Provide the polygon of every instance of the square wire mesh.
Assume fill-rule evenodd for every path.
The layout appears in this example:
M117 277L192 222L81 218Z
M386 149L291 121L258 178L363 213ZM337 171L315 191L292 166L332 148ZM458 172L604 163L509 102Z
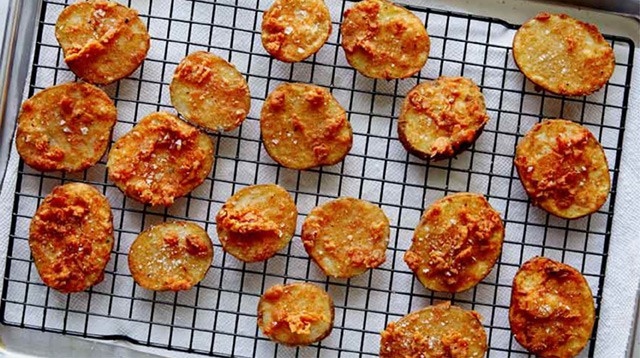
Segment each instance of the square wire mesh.
M138 9L152 36L151 52L141 68L128 78L104 88L117 104L119 114L113 137L117 139L145 115L156 110L172 110L167 89L177 63L191 51L208 50L234 63L246 77L252 93L252 112L239 130L214 136L217 141L214 170L204 184L169 208L151 208L127 198L107 179L105 158L82 174L65 175L36 172L20 162L0 312L4 324L85 337L127 340L138 344L218 356L312 356L325 357L378 356L380 331L403 315L442 299L481 313L488 336L490 357L528 356L510 334L508 316L511 282L519 266L533 255L543 255L569 264L583 271L595 295L597 314L600 308L627 106L634 47L629 39L606 35L618 58L615 73L605 88L590 97L568 98L537 91L520 73L513 62L510 45L517 26L495 19L415 7L409 7L426 25L432 41L429 61L420 74L401 82L368 80L349 67L339 46L339 25L344 11L354 1L327 0L335 24L329 41L316 55L298 64L284 64L269 57L261 47L260 32L261 17L271 0L129 0L128 5ZM456 295L434 293L421 287L402 260L423 209L436 199L458 190L484 193L506 222L506 234L502 255L489 276L473 289ZM116 243L103 282L84 292L64 296L41 283L28 249L28 225L38 205L55 185L77 180L97 186L111 201L114 217ZM570 221L559 219L531 206L512 166L516 142L541 118L569 118L588 127L602 142L611 168L612 190L609 200L598 212L586 218ZM328 87L347 111L355 133L352 152L338 165L300 172L280 167L268 157L259 139L259 112L266 95L279 84L286 81L309 82ZM428 163L408 155L397 139L395 122L403 96L418 82L441 75L470 77L482 88L491 120L474 146L453 160ZM307 257L299 238L299 229L307 213L315 206L338 196L356 196L380 205L391 220L391 238L385 265L349 280L328 279ZM229 195L249 184L277 182L293 194L300 213L297 235L286 249L264 263L244 264L223 253L215 234L214 216ZM215 241L214 261L206 278L190 291L176 293L147 291L135 286L127 266L127 250L138 233L156 223L172 219L189 220L203 225ZM337 306L333 334L318 344L303 349L275 345L260 333L256 324L256 307L260 294L273 283L311 281L327 288ZM76 79L65 64L54 34L56 17L70 0L44 0L38 29L28 97L46 87ZM598 321L592 339L584 354L593 355Z

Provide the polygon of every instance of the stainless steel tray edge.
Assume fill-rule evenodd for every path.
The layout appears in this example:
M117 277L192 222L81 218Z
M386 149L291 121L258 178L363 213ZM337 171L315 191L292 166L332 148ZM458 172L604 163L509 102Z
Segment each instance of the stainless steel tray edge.
M14 124L22 98L26 77L29 71L29 64L32 54L36 27L35 25L40 13L41 5L40 1L9 0L6 26L0 59L0 165L0 183L4 183L14 129Z

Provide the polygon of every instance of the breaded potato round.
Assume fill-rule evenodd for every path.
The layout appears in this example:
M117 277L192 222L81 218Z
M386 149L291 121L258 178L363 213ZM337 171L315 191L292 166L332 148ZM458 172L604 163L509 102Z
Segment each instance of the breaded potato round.
M238 259L245 262L252 262L263 261L273 256L290 242L295 232L298 214L295 202L289 193L283 188L275 184L262 184L247 187L240 190L230 197L217 214L216 221L218 236L224 250Z
M385 331L381 332L380 358L415 357L484 357L487 350L487 337L486 332L481 323L481 316L474 311L469 311L453 305L448 302L443 302L408 314L398 321L389 323Z
M258 305L257 322L262 332L273 341L292 346L309 345L323 339L329 335L333 327L334 317L334 307L332 298L327 292L318 286L310 283L303 283L302 282L284 285L276 285L269 288L261 297Z
M79 1L65 8L60 14L56 23L55 35L64 53L64 59L69 67L77 76L90 83L106 85L128 76L136 70L145 59L150 46L150 37L145 25L139 17L137 11L111 1L92 0L92 1Z
M366 201L347 197L342 197L328 202L313 209L303 223L301 238L307 252L316 264L329 276L343 278L349 278L360 274L371 268L379 267L386 259L386 253L390 232L389 220L381 208Z
M164 112L156 112L145 117L128 133L116 141L109 154L107 165L109 178L128 196L145 204L170 206L177 198L187 194L204 182L212 167L214 160L214 145L211 139L196 128L180 120L174 115Z
M51 87L39 92L24 102L17 122L16 149L26 164L39 171L54 171L75 172L84 170L92 166L104 155L111 137L111 131L117 120L116 108L110 98L101 89L89 84L72 82Z
M275 0L271 7L264 13L262 24L262 43L267 52L279 60L286 62L299 62L314 54L325 44L331 33L332 27L329 10L323 0Z
M213 131L230 131L241 125L249 113L251 100L248 85L244 77L232 64L221 58L208 52L198 51L191 54L182 60L176 69L170 87L171 102L178 112L190 122Z
M610 188L610 179L607 159L601 145L590 131L581 125L565 120L556 119L544 121L535 125L525 136L518 145L514 162L523 185L534 204L557 216L568 219L578 218L595 212L603 205L608 196Z
M46 285L63 293L79 292L101 282L104 277L104 270L109 260L113 244L113 221L111 208L107 199L92 186L81 183L71 183L55 187L38 208L30 224L29 245L38 272L42 280Z
M478 138L489 119L486 110L484 97L477 85L470 79L462 77L441 77L433 81L420 83L409 92L404 100L398 122L398 134L401 142L407 151L423 159L438 160L453 157L468 148Z
M420 71L426 63L430 48L430 40L424 25L420 19L408 10L387 0L364 0L357 3L351 8L345 11L343 22L341 26L342 46L349 64L362 74L370 78L387 79L407 78Z
M540 357L573 357L578 355L588 342L594 325L595 311L592 293L586 280L576 269L565 264L541 257L535 257L524 264L514 277L509 315L510 326L516 340L526 349Z
M525 76L535 84L551 92L563 95L578 96L591 94L602 87L613 74L615 63L614 52L611 46L604 38L596 26L579 21L564 14L558 14L540 13L522 25L515 35L513 43L513 54L516 63Z
M188 290L203 279L210 267L213 257L213 244L206 231L197 224L186 222L170 222L160 224L147 229L138 236L130 247L128 258L129 269L133 278L137 284L146 289L158 291L173 291Z
M488 275L500 255L505 232L504 226L499 214L482 195L473 193L457 193L445 197L433 203L425 212L415 230L411 247L404 255L404 260L423 285L432 291L447 292L460 292L472 288Z
M267 98L262 109L260 124L262 137L266 150L272 159L287 168L303 170L319 166L333 165L341 161L347 155L351 148L353 140L353 133L345 111L326 88L313 85L298 83L286 83L277 87Z

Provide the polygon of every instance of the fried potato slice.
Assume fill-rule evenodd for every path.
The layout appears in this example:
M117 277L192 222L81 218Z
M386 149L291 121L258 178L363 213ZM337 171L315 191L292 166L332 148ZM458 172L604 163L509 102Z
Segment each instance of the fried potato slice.
M539 206L553 215L568 219L573 219L588 215L598 210L607 199L610 188L610 178L607 160L603 148L591 132L583 126L566 120L555 119L544 121L535 125L525 136L518 145L514 162L523 186L535 205Z
M177 198L187 194L204 182L212 167L214 160L214 145L211 139L196 128L180 120L174 115L164 112L156 112L145 117L128 133L116 141L109 154L107 165L109 178L128 196L145 204L170 206Z
M90 84L73 82L50 87L39 92L24 102L18 118L16 138L16 148L22 158L29 166L41 171L54 171L75 172L84 170L92 166L104 155L111 137L111 131L117 120L116 108L110 98L100 89Z
M277 59L286 62L299 62L314 54L325 44L331 33L332 27L329 10L323 0L276 0L263 16L261 37L263 45L266 51Z
M258 306L258 325L263 333L272 340L280 343L293 346L308 345L320 341L329 335L333 327L334 315L334 307L332 298L326 291L314 284L301 282L284 285L276 285L269 288L261 297Z
M389 220L381 208L366 201L347 197L343 197L328 202L313 209L304 221L301 238L307 252L313 260L328 276L344 278L352 277L360 274L371 268L377 267L385 261L390 232Z
M466 149L478 138L489 119L486 110L484 98L479 88L472 80L462 77L441 77L433 81L420 83L409 92L404 100L398 122L398 134L401 142L407 151L423 159L430 159L437 160L453 157Z
M63 293L79 292L101 282L104 277L104 270L109 260L113 244L113 217L108 200L92 186L81 183L71 183L55 187L38 208L30 224L29 245L38 272L42 280L46 285Z
M511 329L517 341L525 348L539 357L573 357L578 355L588 342L594 325L595 311L592 293L586 280L576 269L565 264L541 257L534 257L523 265L514 277L509 315Z
M275 184L262 184L247 187L240 190L227 200L217 215L216 221L218 236L224 250L238 259L245 262L252 262L263 261L273 256L290 242L295 232L297 216L297 209L292 197L285 189Z
M433 291L454 293L467 290L476 285L489 274L500 254L505 232L503 223L499 215L482 195L473 193L457 193L445 197L433 203L425 212L415 230L411 247L404 255L404 260L424 286Z
M430 48L430 40L424 25L420 19L408 10L387 0L364 0L357 3L351 8L345 11L343 22L341 26L342 44L347 59L351 66L363 75L371 78L388 79L407 78L420 71L426 63Z
M171 102L178 112L190 122L213 131L230 131L241 125L249 113L251 100L248 85L244 77L232 64L221 58L208 52L199 51L190 54L182 60L176 69L170 87Z
M551 14L543 12L523 24L514 37L513 46L513 54L516 63L524 75L535 84L553 93L572 96L588 95L598 90L609 80L613 73L615 65L614 51L611 46L604 38L596 26L576 20L565 14Z
M126 77L135 71L145 59L150 46L150 37L145 25L139 17L137 11L112 1L93 0L91 1L79 1L65 8L60 14L56 23L55 35L64 53L65 61L69 67L77 76L90 83L105 85Z
M213 244L206 231L198 225L188 222L170 222L160 224L147 229L138 236L130 247L128 258L129 268L133 278L137 284L146 289L158 291L173 291L188 290L203 279L210 267L213 257Z
M385 331L381 332L380 358L413 357L437 358L446 357L484 357L487 350L487 335L480 321L480 315L474 311L469 311L452 305L448 302L443 302L408 314L398 321L389 323Z
M326 88L313 85L298 83L286 83L277 87L267 98L262 110L260 124L263 142L268 153L273 160L288 168L302 170L314 167L333 165L341 161L347 155L351 148L353 140L353 133L345 111Z

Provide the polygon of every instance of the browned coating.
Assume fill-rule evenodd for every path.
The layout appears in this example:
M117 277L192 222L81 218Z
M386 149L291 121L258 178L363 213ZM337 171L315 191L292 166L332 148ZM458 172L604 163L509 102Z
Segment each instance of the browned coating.
M128 133L116 141L110 152L107 164L109 177L126 195L146 204L170 206L177 198L185 195L204 182L212 167L214 159L214 145L209 137L194 127L180 120L175 116L165 112L156 112L145 117Z
M591 335L595 317L595 309L591 291L585 278L574 268L565 264L541 257L535 257L523 264L514 278L509 315L511 329L517 341L525 348L539 357L568 358L577 356L587 343Z
M171 222L154 226L141 233L136 239L129 250L128 261L130 271L137 284L147 289L161 291L169 290L173 291L188 290L204 278L211 264L213 256L213 245L206 231L194 223L182 222Z
M263 184L243 188L228 199L216 216L216 225L219 238L224 250L240 260L247 262L254 262L266 260L274 255L289 243L295 233L297 214L297 209L292 197L286 190L276 184Z
M181 61L175 71L170 88L171 102L179 113L185 117L188 121L214 131L230 131L240 126L249 113L251 100L248 85L244 77L232 64L217 56L202 50L191 54Z
M551 14L543 12L523 24L514 37L513 48L514 59L524 75L537 85L554 93L573 96L588 95L601 88L609 79L613 73L615 65L614 50L598 30L596 26L579 21L564 14Z
M82 183L71 183L54 188L37 210L31 222L29 237L29 245L37 270L45 284L63 293L80 292L102 281L105 267L109 260L113 244L113 220L110 206L106 198L93 187Z
M116 108L108 96L100 89L90 84L73 82L47 88L24 102L19 116L16 137L16 147L19 154L27 164L37 170L75 172L84 170L95 164L105 153L111 135L111 131L117 120Z
M462 77L441 77L433 81L420 83L409 92L404 100L398 122L398 133L400 141L409 152L421 158L437 160L453 157L461 152L471 145L481 133L489 118L486 111L484 97L478 87L472 80Z
M330 201L313 209L304 221L301 238L307 252L327 275L335 277L348 278L362 273L371 268L377 267L385 262L390 230L388 218L380 208L363 200L345 197Z
M150 37L144 24L139 17L137 11L111 1L94 0L96 1L80 1L65 8L60 15L56 23L56 37L64 52L66 63L73 72L84 80L96 84L109 84L127 76L136 70L144 60L150 47Z
M269 288L260 299L258 306L258 325L264 334L272 340L283 344L295 346L302 345L308 345L321 340L328 336L333 328L334 314L333 300L327 292L314 284L306 283L295 283L286 285L276 285Z
M569 219L581 217L597 211L606 201L610 188L610 179L607 160L601 145L589 130L578 124L564 120L545 120L532 128L518 144L514 161L524 187L533 202L554 215Z
M430 47L430 40L424 25L419 18L409 11L386 0L365 0L357 3L351 8L345 11L343 22L341 26L342 45L349 63L359 72L368 77L384 79L407 78L420 71L427 61Z
M332 31L330 13L323 0L276 0L264 14L262 25L262 43L267 52L279 60L287 62L299 62L317 52L326 42Z
M298 83L286 83L279 86L268 96L262 109L260 127L265 148L272 159L284 166L289 168L302 170L320 166L332 165L341 161L348 153L351 148L353 139L353 133L345 111L326 88L313 85Z
M499 215L481 194L459 193L444 197L431 205L425 212L415 231L411 248L405 253L404 260L423 285L432 291L458 292L466 290L474 286L488 275L500 255L504 236L504 225Z
M482 358L487 350L487 335L480 321L480 315L474 311L468 311L456 306L452 306L448 301L437 305L430 306L408 314L398 321L389 323L385 331L381 332L380 358Z

